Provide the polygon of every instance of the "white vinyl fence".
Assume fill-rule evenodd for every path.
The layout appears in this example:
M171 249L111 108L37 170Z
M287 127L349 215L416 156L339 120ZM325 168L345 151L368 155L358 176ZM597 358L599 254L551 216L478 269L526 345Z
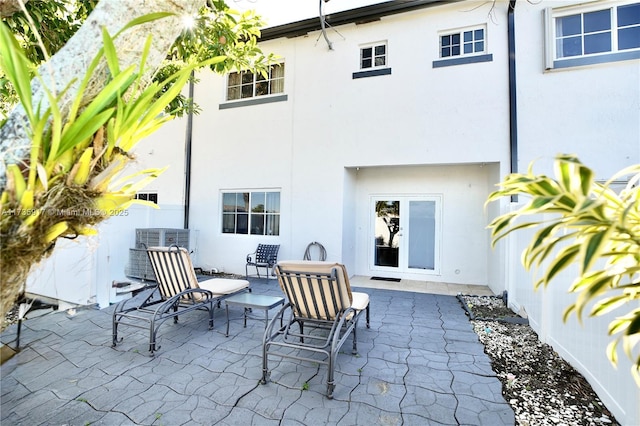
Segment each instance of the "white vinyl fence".
M612 339L608 334L608 324L615 317L628 313L638 306L626 306L621 310L602 317L589 317L587 309L580 324L575 314L571 314L567 322L563 322L563 311L574 302L577 294L567 292L577 274L577 268L565 271L554 279L546 288L534 289L535 275L523 268L520 257L536 230L519 230L498 244L505 244L506 260L506 286L508 293L510 307L516 312L525 311L531 326L538 334L541 341L548 344L588 380L595 392L622 425L640 425L640 388L636 384L631 374L631 361L619 347L617 368L613 367L606 355L606 347ZM509 208L515 210L523 204L512 204Z

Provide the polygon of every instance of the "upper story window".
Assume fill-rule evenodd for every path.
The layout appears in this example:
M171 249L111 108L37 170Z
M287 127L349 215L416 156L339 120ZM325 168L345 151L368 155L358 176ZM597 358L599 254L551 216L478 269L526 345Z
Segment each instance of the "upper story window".
M486 47L485 28L479 27L452 32L448 32L445 34L440 35L440 57L444 58L485 53Z
M237 100L282 93L284 92L284 63L270 65L266 77L260 73L256 74L249 71L231 72L228 77L227 100Z
M353 73L353 79L357 79L391 74L391 69L388 63L388 46L386 42L377 42L360 46L359 71Z
M387 65L387 47L386 43L379 43L377 44L361 47L360 52L360 69L364 70L368 69L386 67Z
M224 192L222 195L222 232L230 234L275 235L279 235L280 219L280 192L274 192L260 191L248 192Z
M548 39L547 44L547 68L573 66L640 58L640 2L612 6L607 8L602 8L602 4L588 6L565 8L546 11Z
M482 62L491 62L493 58L492 54L487 53L488 49L487 42L487 30L486 25L476 25L476 26L459 29L440 31L438 35L439 39L439 44L438 59L433 61L433 67L435 68Z

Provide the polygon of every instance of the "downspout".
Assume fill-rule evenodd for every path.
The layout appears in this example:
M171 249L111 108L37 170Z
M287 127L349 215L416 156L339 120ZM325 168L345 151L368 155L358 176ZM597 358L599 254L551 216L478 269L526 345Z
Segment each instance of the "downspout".
M191 186L191 163L192 141L193 109L194 83L194 73L192 70L189 82L189 93L187 122L185 140L185 185L184 189L185 193L184 200L184 229L188 229L189 227L190 188Z
M509 78L509 115L510 137L510 173L518 173L518 159L517 120L516 77L516 63L515 40L515 12L516 0L509 0L508 13L508 46L509 58L508 62ZM518 202L517 195L511 195L511 202Z
M517 119L516 84L516 63L515 40L515 12L516 0L509 0L508 11L508 52L509 56L508 60L509 108L509 129L510 151L510 173L516 173L518 169ZM503 293L503 297L510 308L520 310L520 306L516 296L517 292L515 283L516 271L515 261L516 257L513 253L515 243L514 236L510 236L506 241L505 252L505 290ZM518 195L511 195L511 203L518 203Z

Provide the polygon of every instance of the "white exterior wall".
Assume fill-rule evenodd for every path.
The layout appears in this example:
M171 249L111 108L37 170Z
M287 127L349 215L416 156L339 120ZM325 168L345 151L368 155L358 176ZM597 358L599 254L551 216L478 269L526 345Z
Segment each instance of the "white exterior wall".
M285 91L288 101L220 110L218 105L225 102L225 77L202 72L196 91L196 101L204 111L194 119L194 156L192 192L191 223L200 231L201 267L243 273L246 255L260 242L281 243L279 258L302 258L306 244L317 240L325 246L329 259L344 261L352 274L368 274L367 237L361 233L363 223L368 221L369 193L392 192L400 194L444 194L456 189L462 198L469 197L474 211L459 203L445 213L451 219L461 212L464 220L445 229L448 246L444 246L442 274L428 277L431 281L463 282L496 286L495 291L501 291L498 263L492 252L486 250L488 235L484 228L487 219L482 204L499 175L506 171L508 156L508 99L506 37L506 13L496 14L494 23L488 16L489 6L470 12L460 4L386 17L369 24L339 26L338 33L328 31L334 47L330 51L317 32L301 37L263 42L262 49L279 54L285 61ZM277 236L223 235L220 230L220 190L257 190L270 188L281 189L281 234ZM438 31L480 24L487 24L488 53L493 54L493 61L433 69L432 61L438 59ZM390 75L353 79L351 73L359 71L359 45L387 41ZM472 264L461 268L451 256L456 245L475 248ZM461 231L475 223L476 243L469 245ZM411 174L405 166L425 171L419 178ZM381 183L376 187L367 186L376 175ZM392 183L383 177L390 170L395 176ZM479 176L474 170L492 163ZM416 49L416 40L422 40L421 48ZM452 166L428 169L443 164Z
M545 71L545 40L544 7L564 7L585 2L555 1L535 2L519 1L516 10L516 53L517 57L519 170L525 173L530 162L536 161L534 172L552 174L553 158L560 153L574 154L595 171L597 179L605 180L626 166L640 163L640 68L638 59L633 60ZM624 314L624 310L604 317L590 318L587 310L582 325L573 314L565 324L562 319L563 310L575 301L576 295L566 292L576 275L576 270L565 272L544 289L534 292L532 275L524 270L520 262L520 254L533 236L533 231L520 231L498 246L506 249L507 283L510 303L514 310L525 309L532 326L542 341L551 344L558 353L587 378L594 389L619 422L625 425L640 425L640 391L631 377L629 359L620 351L618 369L612 367L604 351L611 340L607 333L608 323L617 315ZM621 2L600 1L587 3L592 6L599 4L603 7ZM523 203L510 206L502 205L503 212L519 208Z
M519 169L526 172L530 162L537 160L535 171L550 173L554 157L560 153L575 154L588 166L595 170L597 179L607 179L622 168L640 162L640 67L637 60L632 60L545 71L545 44L544 9L586 3L578 1L547 1L534 3L525 1L519 2L516 11L516 39L518 98ZM603 7L621 2L609 1L598 1Z
M356 199L368 201L372 195L398 194L398 188L402 188L402 194L413 195L428 195L442 197L442 206L440 250L441 264L440 272L436 275L398 274L384 274L408 279L479 285L488 285L488 266L491 253L487 248L490 244L488 232L484 229L489 219L484 209L484 202L492 189L488 178L498 167L494 164L475 164L471 165L441 166L420 166L369 168L362 168L357 172L358 178ZM371 203L363 202L358 205L356 213L356 233L355 268L352 272L357 275L370 275L372 243L370 236L371 218Z

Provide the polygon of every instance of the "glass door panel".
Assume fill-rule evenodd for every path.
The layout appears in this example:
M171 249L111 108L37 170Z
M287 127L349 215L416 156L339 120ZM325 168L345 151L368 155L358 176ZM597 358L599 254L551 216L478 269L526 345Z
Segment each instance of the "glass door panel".
M379 200L375 202L374 239L374 265L385 267L399 267L399 253L401 240L400 229L400 200Z
M408 249L408 268L412 269L435 270L435 233L436 229L435 216L435 201L415 201L411 200L409 204Z
M372 210L373 224L371 238L373 249L370 253L372 257L371 268L376 271L386 271L392 273L430 274L439 273L440 216L441 200L439 196L408 196L396 196L372 197Z

